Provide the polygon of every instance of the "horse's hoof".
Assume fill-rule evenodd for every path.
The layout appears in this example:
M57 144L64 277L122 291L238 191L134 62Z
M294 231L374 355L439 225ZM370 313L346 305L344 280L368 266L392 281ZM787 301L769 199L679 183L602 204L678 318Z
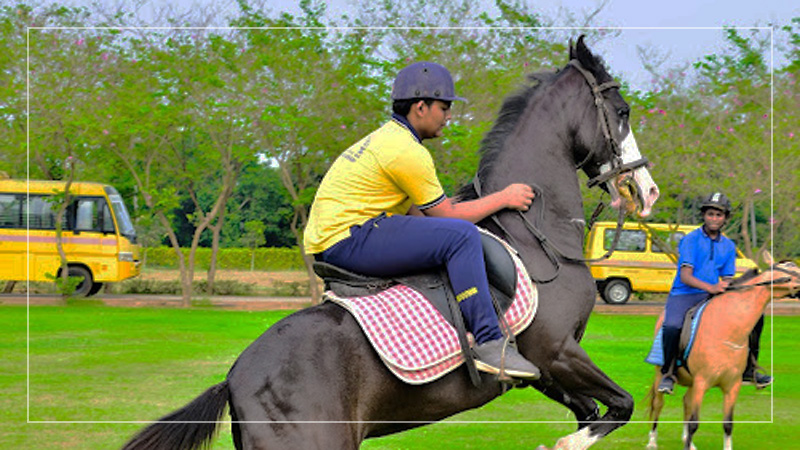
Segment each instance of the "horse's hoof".
M543 445L541 445L537 447L536 450L550 450L549 448Z

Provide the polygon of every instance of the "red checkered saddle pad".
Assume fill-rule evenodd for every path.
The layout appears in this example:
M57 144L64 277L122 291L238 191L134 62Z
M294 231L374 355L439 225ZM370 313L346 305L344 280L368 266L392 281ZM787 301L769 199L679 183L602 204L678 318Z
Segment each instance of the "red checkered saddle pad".
M417 291L405 285L399 284L374 295L344 298L329 291L324 293L325 300L334 302L344 307L354 316L377 352L388 368L400 379L411 384L421 384L436 380L455 369L464 362L455 328L450 325L436 308L432 305ZM537 292L522 263L511 248L504 243L516 265L517 285L514 301L505 314L505 318L514 334L518 334L531 324L537 308Z

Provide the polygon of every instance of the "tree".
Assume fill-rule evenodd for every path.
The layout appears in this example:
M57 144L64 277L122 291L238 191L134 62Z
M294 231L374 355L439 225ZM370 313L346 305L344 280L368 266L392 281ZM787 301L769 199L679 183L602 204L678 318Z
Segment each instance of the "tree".
M254 269L255 249L257 248L265 243L264 233L265 229L263 222L256 220L252 220L244 223L245 232L241 238L242 245L251 249L251 261L250 270L253 271Z
M255 142L265 158L277 166L283 185L291 200L293 214L289 225L298 247L302 250L302 234L308 219L308 210L318 185L332 158L353 142L360 129L364 134L378 122L374 119L364 119L363 111L375 110L373 75L377 67L372 59L369 33L364 31L334 32L298 28L286 30L246 29L247 44L260 65L250 72L253 82L251 95L261 103L249 121L254 124ZM235 25L257 27L279 26L292 28L299 26L320 26L324 5L304 1L300 3L305 15L297 20L286 14L279 19L270 19L257 12L246 9L242 18ZM321 294L314 278L311 255L304 255L311 296L318 300Z

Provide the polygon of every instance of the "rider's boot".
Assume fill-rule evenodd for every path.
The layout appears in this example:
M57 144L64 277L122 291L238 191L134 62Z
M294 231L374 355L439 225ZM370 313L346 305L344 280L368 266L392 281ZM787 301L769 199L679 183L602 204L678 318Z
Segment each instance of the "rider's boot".
M501 338L479 344L473 349L475 356L475 362L477 369L489 373L509 376L516 379L535 380L539 379L541 375L540 370L533 364L522 356L513 345L509 344L505 338Z
M679 344L681 330L679 329L665 327L662 330L662 339L664 358L664 363L661 369L662 377L657 388L658 392L669 394L673 394L676 379L673 373Z

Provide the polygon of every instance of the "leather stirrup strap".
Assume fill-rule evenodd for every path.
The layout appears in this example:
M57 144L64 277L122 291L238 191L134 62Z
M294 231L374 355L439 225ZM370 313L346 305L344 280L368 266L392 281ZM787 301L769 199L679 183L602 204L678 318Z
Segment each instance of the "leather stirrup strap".
M481 386L481 379L478 373L474 358L472 354L467 336L466 326L457 300L450 289L446 289L447 300L453 319L462 353L464 357L470 379L475 387ZM446 271L442 270L442 277L449 286L450 281Z

